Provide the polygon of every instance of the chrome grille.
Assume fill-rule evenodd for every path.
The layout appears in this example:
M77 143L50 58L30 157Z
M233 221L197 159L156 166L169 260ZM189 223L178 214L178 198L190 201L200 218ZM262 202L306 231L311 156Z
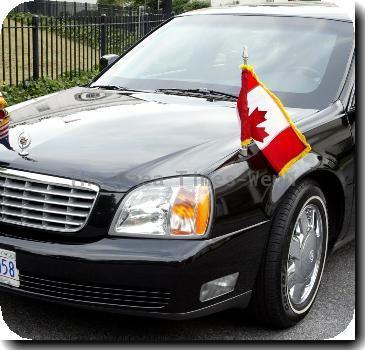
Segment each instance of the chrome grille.
M74 232L80 230L86 223L94 204L99 190L97 186L87 183L49 176L7 169L0 168L0 222L2 222L47 230L67 232Z

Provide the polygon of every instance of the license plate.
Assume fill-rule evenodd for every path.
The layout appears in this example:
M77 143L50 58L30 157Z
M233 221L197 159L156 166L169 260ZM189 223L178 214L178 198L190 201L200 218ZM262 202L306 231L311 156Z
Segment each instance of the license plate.
M9 285L14 287L18 287L20 286L19 277L19 272L16 267L16 256L15 252L10 251L2 249L0 249L0 284L4 284Z

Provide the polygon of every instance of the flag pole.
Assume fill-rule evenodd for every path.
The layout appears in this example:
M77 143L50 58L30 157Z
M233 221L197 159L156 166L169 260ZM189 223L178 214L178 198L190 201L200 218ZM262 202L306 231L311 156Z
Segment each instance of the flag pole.
M243 56L243 61L244 65L247 65L248 63L248 48L249 47L245 46L243 48L243 53L242 58ZM244 157L247 157L248 153L248 146L242 146L241 152Z
M243 57L244 65L247 65L248 63L248 50L247 46L244 46L243 51Z

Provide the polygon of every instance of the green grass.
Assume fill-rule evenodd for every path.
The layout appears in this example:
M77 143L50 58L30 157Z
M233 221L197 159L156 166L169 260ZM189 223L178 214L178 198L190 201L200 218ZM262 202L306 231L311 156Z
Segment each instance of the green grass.
M99 50L88 45L82 40L74 40L57 35L49 30L43 29L38 30L40 57L40 75L55 78L63 73L68 72L75 74L74 68L76 65L76 71L83 71L92 70L99 64ZM32 45L32 29L26 28L22 31L20 28L20 22L6 19L4 23L4 29L1 34L0 51L0 58L6 56L4 62L0 59L0 85L4 85L15 84L17 79L16 68L18 65L18 81L29 80L33 74ZM85 29L86 37L91 27ZM5 70L5 80L3 76L3 70ZM66 46L67 48L67 61L66 58ZM13 28L17 25L18 29ZM53 46L50 44L53 40ZM87 60L87 52L89 56ZM9 31L8 27L11 27Z

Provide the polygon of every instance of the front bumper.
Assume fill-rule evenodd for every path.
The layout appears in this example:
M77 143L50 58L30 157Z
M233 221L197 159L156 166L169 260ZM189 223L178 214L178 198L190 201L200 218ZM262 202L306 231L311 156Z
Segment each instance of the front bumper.
M20 273L20 287L16 288L2 285L0 289L32 297L78 306L137 315L176 319L193 318L229 308L247 306L265 246L269 222L244 231L208 240L168 240L117 238L106 238L93 243L81 244L67 244L33 241L5 236L0 236L0 248L16 251L17 267ZM239 271L239 277L234 291L206 302L200 302L199 297L202 284Z

